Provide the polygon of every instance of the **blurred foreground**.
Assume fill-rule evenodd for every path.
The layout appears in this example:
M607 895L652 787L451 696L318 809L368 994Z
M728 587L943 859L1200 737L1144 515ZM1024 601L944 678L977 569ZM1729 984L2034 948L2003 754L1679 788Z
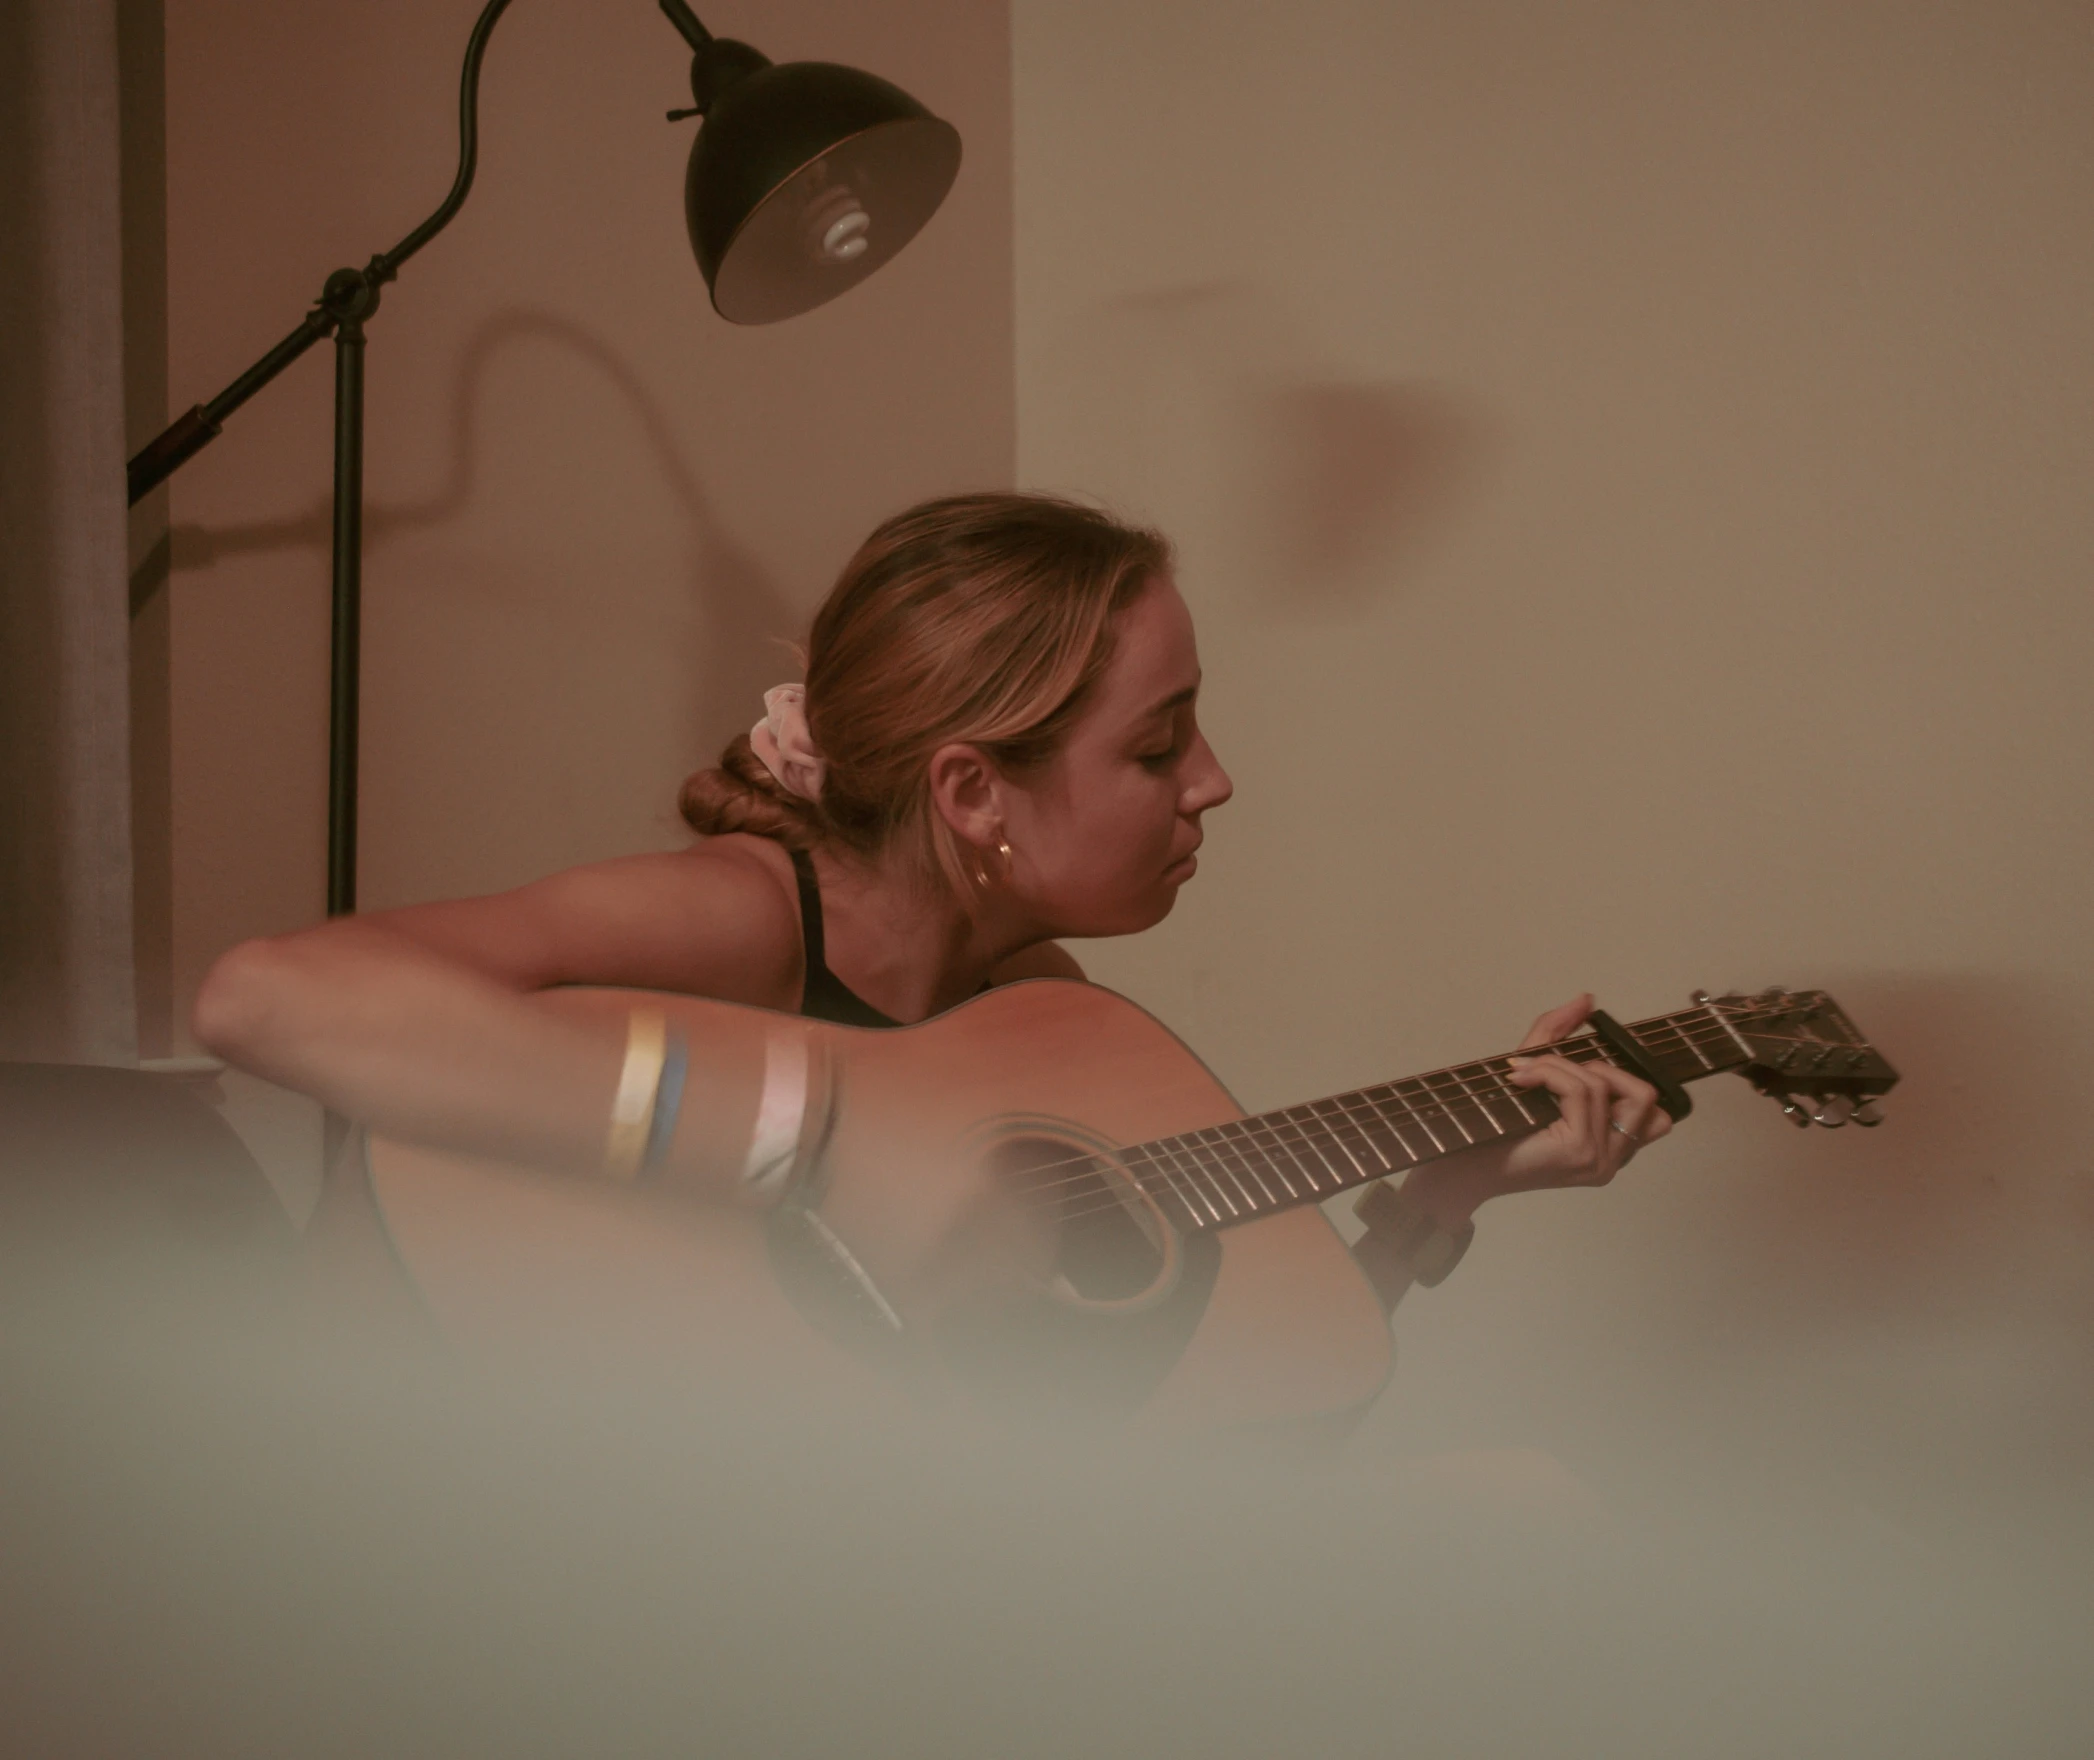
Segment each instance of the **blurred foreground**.
M2085 1592L2094 1528L2083 1486L1971 1496L1932 1522L1895 1525L1804 1484L1684 1483L1663 1494L1589 1485L1539 1453L1293 1464L1247 1443L1175 1449L928 1420L906 1426L708 1394L637 1362L529 1376L473 1371L429 1348L358 1348L251 1261L100 1260L55 1270L52 1255L13 1251L0 1309L0 1552L7 1578L0 1670L8 1755L1143 1755L2068 1756L2094 1746L2093 1621Z

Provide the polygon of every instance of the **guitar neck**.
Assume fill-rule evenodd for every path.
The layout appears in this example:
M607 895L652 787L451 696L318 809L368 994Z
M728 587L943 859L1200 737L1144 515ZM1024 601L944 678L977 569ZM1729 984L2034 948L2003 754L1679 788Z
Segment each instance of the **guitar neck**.
M1561 1115L1547 1091L1517 1086L1510 1080L1517 1057L1553 1054L1578 1062L1621 1063L1598 1038L1583 1034L1565 1041L1455 1066L1133 1146L1122 1155L1127 1168L1181 1231L1219 1230L1310 1203L1475 1146L1543 1129ZM1650 1062L1680 1083L1738 1068L1751 1061L1751 1053L1720 1012L1704 1004L1624 1027Z

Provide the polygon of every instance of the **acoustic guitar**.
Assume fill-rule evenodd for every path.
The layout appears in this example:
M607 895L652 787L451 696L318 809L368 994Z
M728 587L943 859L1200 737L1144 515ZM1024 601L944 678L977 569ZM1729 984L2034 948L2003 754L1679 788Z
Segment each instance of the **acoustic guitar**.
M1544 1127L1558 1115L1547 1093L1511 1084L1513 1052L1247 1117L1195 1055L1146 1011L1098 985L1042 979L996 989L917 1027L868 1032L706 1000L624 991L547 992L553 1006L623 1015L639 1004L660 1009L704 1046L683 1105L735 1163L775 1120L782 1070L792 1104L778 1185L739 1204L676 1186L579 1180L373 1138L364 1147L372 1190L395 1250L441 1330L469 1346L685 1359L694 1374L892 1390L912 1399L1060 1406L1177 1427L1251 1424L1331 1413L1372 1398L1390 1370L1389 1332L1374 1293L1319 1206L1336 1195L1472 1146ZM1689 1009L1624 1026L1606 1017L1550 1050L1575 1060L1606 1059L1647 1074L1675 1115L1686 1111L1685 1082L1734 1071L1779 1100L1794 1123L1871 1125L1897 1075L1823 991L1697 997Z

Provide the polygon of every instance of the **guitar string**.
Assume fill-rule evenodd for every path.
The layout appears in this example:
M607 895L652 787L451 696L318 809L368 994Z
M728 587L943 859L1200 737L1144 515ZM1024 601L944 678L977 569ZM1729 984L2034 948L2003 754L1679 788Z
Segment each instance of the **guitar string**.
M1209 1220L1216 1226L1333 1197L1344 1191L1467 1148L1545 1128L1553 1119L1522 1116L1519 1126L1506 1127L1491 1114L1490 1106L1513 1106L1546 1090L1516 1089L1507 1084L1492 1092L1420 1107L1397 1101L1403 1120L1393 1120L1371 1102L1359 1106L1343 1095L1286 1110L1311 1113L1305 1121L1282 1116L1244 1119L1128 1148L1119 1158L1128 1179L1145 1197L1174 1197L1197 1227ZM1087 1166L1057 1181L1056 1218L1065 1222L1123 1207L1095 1156ZM1421 1155L1403 1142L1401 1122L1408 1122L1436 1146ZM1350 1127L1372 1164L1362 1162L1339 1135L1339 1127ZM1461 1141L1442 1144L1430 1127L1453 1125ZM1352 1166L1352 1173L1333 1165L1324 1145L1333 1146ZM1490 1127L1484 1135L1472 1135L1461 1120L1463 1114ZM1261 1161L1287 1194L1275 1195L1258 1168ZM1309 1188L1296 1191L1285 1165ZM1402 1158L1393 1164L1385 1151L1391 1145ZM1231 1185L1243 1201L1241 1206L1228 1194Z
M1285 1207L1239 1152L1246 1142L1266 1157L1270 1170L1290 1188L1284 1169L1270 1159L1275 1146L1284 1149L1310 1188L1307 1198L1290 1190L1287 1203L1301 1203L1328 1196L1293 1146L1306 1142L1335 1192L1399 1169L1385 1165L1379 1173L1367 1171L1336 1136L1335 1125L1350 1126L1381 1162L1387 1163L1368 1127L1376 1127L1415 1164L1478 1142L1462 1129L1454 1108L1491 1122L1493 1141L1511 1134L1490 1117L1490 1105L1514 1105L1546 1090L1518 1088L1506 1080L1511 1058L1561 1054L1575 1061L1613 1061L1601 1039L1589 1033L1293 1106L1128 1146L1119 1153L1124 1158L1139 1155L1152 1179L1197 1217L1177 1174L1159 1161L1159 1153L1184 1156L1222 1199L1222 1206L1200 1197L1219 1222L1221 1209L1237 1210L1202 1159L1232 1150L1263 1192L1262 1204L1226 1162L1219 1165L1254 1212L1267 1206ZM1663 1054L1646 1040L1669 1036L1696 1053L1705 1070L1711 1065L1700 1048L1729 1042L1729 1031L1699 1008L1637 1024L1631 1031L1648 1050ZM1096 1155L1078 1155L1031 1170L1037 1174L1076 1169L1062 1178L1035 1184L1028 1195L1037 1198L1057 1187L1093 1187L1102 1180ZM1402 1142L1401 1124L1408 1121L1437 1146L1430 1124L1454 1124L1465 1141L1414 1156ZM1362 1179L1348 1180L1331 1165L1307 1132L1316 1126L1353 1162ZM1771 1007L1737 1016L1745 1025L1789 1011ZM1478 1071L1493 1084L1480 1095L1463 1074ZM1142 1174L1127 1170L1144 1195L1155 1196ZM1408 1088L1428 1103L1421 1107L1403 1094ZM1064 1220L1092 1212L1064 1209ZM1390 1119L1383 1106L1393 1106L1402 1118ZM1295 1132L1292 1144L1280 1132L1288 1126ZM1530 1128L1543 1128L1549 1120L1528 1121ZM1306 1121L1288 1115L1308 1113ZM1199 1141L1211 1134L1221 1141Z
M1512 1088L1492 1065L1553 1051L1580 1061L1614 1061L1596 1036L1584 1036L1382 1085L1405 1117L1436 1145L1430 1153L1418 1155L1403 1140L1400 1123L1385 1116L1372 1088L1131 1146L1120 1152L1129 1181L1152 1202L1161 1194L1175 1198L1195 1227L1230 1225L1265 1213L1321 1200L1407 1168L1392 1166L1370 1127L1378 1127L1412 1166L1491 1140L1501 1140L1550 1123L1524 1118L1522 1127L1508 1130L1489 1110L1546 1090ZM1073 1188L1060 1199L1059 1221L1123 1207L1093 1155L1050 1165L1080 1166L1080 1171L1052 1184ZM1492 1128L1483 1140L1469 1135L1452 1105L1443 1102L1419 1110L1393 1090L1450 1078L1461 1087L1453 1102ZM1661 1027L1693 1051L1705 1068L1686 1075L1713 1073L1718 1067L1699 1054L1699 1046L1729 1041L1727 1030L1704 1031L1699 1041L1680 1027L1677 1015L1638 1024L1646 1035ZM1363 1165L1338 1133L1338 1124L1348 1125L1380 1166ZM1440 1144L1428 1121L1454 1122L1464 1139L1460 1144ZM1273 1149L1283 1150L1310 1189L1307 1196L1295 1191ZM1254 1149L1287 1192L1285 1200L1275 1196L1246 1149ZM1353 1178L1334 1166L1312 1130L1354 1165ZM1478 1069L1496 1085L1479 1096L1461 1072ZM1741 1018L1747 1025L1793 1012L1772 1006ZM1220 1179L1223 1174L1245 1201L1240 1208ZM1338 1107L1337 1124L1317 1109ZM1102 1188L1103 1202L1079 1202ZM1298 1150L1305 1147L1314 1158L1314 1172ZM1333 1183L1328 1190L1317 1185L1317 1171ZM1207 1191L1191 1183L1192 1174L1204 1179ZM1242 1177L1247 1172L1259 1191L1255 1195ZM1282 1136L1280 1126L1292 1127L1293 1137ZM1308 1112L1307 1123L1288 1115ZM1221 1158L1233 1153L1236 1167Z
M1348 1125L1385 1162L1368 1127L1379 1127L1414 1164L1476 1144L1461 1126L1455 1110L1489 1119L1489 1105L1514 1105L1546 1090L1519 1088L1505 1080L1512 1058L1557 1054L1579 1061L1613 1061L1602 1041L1586 1033L1573 1038L1369 1087L1126 1147L1121 1157L1139 1155L1166 1190L1184 1200L1178 1177L1158 1160L1158 1153L1185 1155L1213 1186L1212 1170L1197 1165L1200 1158L1237 1148L1246 1139L1269 1158L1273 1146L1285 1148L1316 1199L1333 1193L1320 1190L1313 1173L1292 1150L1305 1142L1315 1155L1325 1179L1337 1179L1336 1191L1363 1182L1343 1178L1317 1148L1309 1133L1318 1131L1338 1146L1365 1179L1398 1170L1385 1165L1378 1174L1361 1167L1336 1135L1335 1125ZM1030 1191L1036 1197L1056 1186L1094 1186L1100 1178L1096 1156L1076 1156L1032 1170L1046 1173L1065 1166L1078 1170L1060 1180L1041 1182ZM1431 1154L1412 1156L1401 1140L1401 1124L1407 1120L1437 1145ZM1454 1124L1464 1139L1459 1145L1438 1145L1431 1123ZM1640 1024L1646 1030L1665 1027L1693 1049L1697 1043L1667 1018ZM1478 1070L1494 1084L1481 1095L1462 1076L1465 1070ZM1221 1167L1252 1207L1260 1207L1233 1169ZM1699 1043L1722 1043L1729 1035L1705 1030ZM1512 1134L1492 1121L1491 1141ZM1422 1089L1423 1107L1401 1090ZM1550 1120L1525 1120L1529 1128L1543 1128ZM1391 1120L1383 1106L1393 1106L1402 1118ZM1295 1132L1291 1142L1280 1133L1289 1126ZM1310 1201L1292 1192L1288 1202ZM1268 1187L1264 1202L1277 1204ZM1200 1141L1210 1135L1223 1139L1217 1142ZM1283 1169L1272 1168L1287 1185Z
M1128 1179L1145 1197L1174 1196L1194 1225L1223 1225L1324 1198L1464 1148L1545 1127L1520 1102L1546 1090L1516 1089L1503 1079L1513 1053L1365 1090L1132 1146L1121 1152ZM1094 1156L1056 1164L1080 1170L1035 1192L1065 1186L1059 1213L1065 1221L1121 1206ZM1699 1039L1683 1030L1678 1016L1640 1024L1648 1040L1661 1028L1695 1054L1703 1069L1683 1072L1688 1078L1720 1069L1699 1048L1729 1038L1728 1032L1702 1032ZM1602 1041L1584 1035L1558 1045L1580 1061L1612 1061ZM1405 1123L1424 1134L1434 1149L1421 1155L1404 1138ZM1521 1125L1508 1128L1491 1109L1509 1105L1521 1114ZM1443 1144L1431 1125L1452 1123L1463 1141ZM1375 1164L1363 1163L1340 1132L1348 1127ZM1463 1118L1489 1125L1489 1134L1480 1139L1468 1131ZM1352 1177L1331 1161L1330 1146L1354 1166ZM1791 1012L1771 1007L1745 1018L1747 1023ZM1433 1103L1421 1107L1398 1091L1413 1088ZM1286 1168L1290 1162L1309 1191L1296 1190ZM1407 1166L1391 1165L1388 1148L1394 1147ZM1278 1181L1286 1197L1275 1194L1266 1174ZM1464 1073L1473 1070L1489 1081L1481 1084ZM1103 1190L1104 1202L1081 1202ZM1242 1207L1228 1194L1231 1185L1243 1199ZM1402 1116L1390 1118L1384 1099Z
M1216 1224L1244 1217L1227 1188L1233 1184L1252 1214L1320 1198L1399 1170L1388 1158L1392 1147L1408 1166L1552 1122L1532 1117L1524 1101L1546 1090L1517 1088L1506 1079L1514 1053L1363 1090L1130 1147L1128 1174L1146 1196L1159 1184L1197 1220L1203 1204ZM1642 1024L1647 1049L1657 1049L1662 1030L1693 1052L1702 1069L1681 1072L1689 1077L1718 1069L1699 1047L1720 1041L1705 1030L1699 1039L1683 1030L1677 1017ZM1558 1047L1578 1061L1614 1061L1601 1041L1583 1035ZM1066 1182L1085 1188L1068 1195L1078 1199L1102 1185L1094 1160ZM1434 1148L1422 1154L1406 1139L1405 1125L1424 1135ZM1433 1123L1452 1124L1461 1142L1443 1143ZM1522 1122L1509 1128L1493 1109L1511 1106ZM1349 1129L1374 1164L1363 1163L1343 1133ZM1331 1160L1331 1147L1353 1165L1353 1178ZM1308 1196L1293 1188L1288 1162L1301 1174ZM1467 1128L1470 1121L1489 1127L1481 1140ZM1266 1173L1278 1179L1286 1199L1274 1194ZM1064 1202L1065 1215L1090 1213Z

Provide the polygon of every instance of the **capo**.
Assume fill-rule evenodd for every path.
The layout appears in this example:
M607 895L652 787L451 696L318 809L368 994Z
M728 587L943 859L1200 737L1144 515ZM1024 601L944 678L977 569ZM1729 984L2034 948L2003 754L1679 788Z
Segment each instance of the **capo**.
M1643 1047L1609 1014L1595 1008L1588 1017L1588 1024L1618 1064L1649 1082L1657 1092L1659 1103L1675 1123L1691 1113L1692 1101L1682 1085L1663 1070Z

